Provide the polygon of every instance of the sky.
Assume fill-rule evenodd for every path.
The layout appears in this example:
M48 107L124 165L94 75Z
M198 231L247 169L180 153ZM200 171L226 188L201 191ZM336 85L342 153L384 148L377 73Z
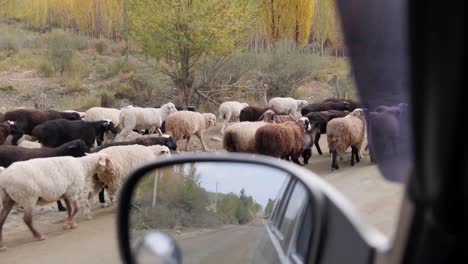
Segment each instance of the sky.
M252 196L255 201L265 207L269 198L275 199L278 192L281 186L285 180L288 174L278 169L256 164L246 164L226 162L201 162L196 166L201 180L201 187L210 192L216 192L216 182L218 178L218 192L226 194L231 192L239 194L241 189L245 188L246 194Z

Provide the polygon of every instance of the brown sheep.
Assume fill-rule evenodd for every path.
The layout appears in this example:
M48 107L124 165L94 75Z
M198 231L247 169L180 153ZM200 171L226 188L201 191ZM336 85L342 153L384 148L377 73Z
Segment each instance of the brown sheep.
M249 106L247 107L246 107L241 110L239 118L240 122L246 122L244 121L254 122L260 120L261 116L268 110L272 108L266 107L259 107L253 106Z
M202 113L187 111L178 111L169 115L166 120L166 132L173 137L176 141L180 139L186 139L187 141L185 149L188 151L188 146L190 139L192 135L196 135L199 139L201 143L204 150L208 150L203 140L204 132L209 128L216 125L216 116L211 113Z
M18 109L5 113L5 120L15 121L17 126L26 134L31 135L33 128L38 125L50 120L60 119L75 120L81 120L80 114L76 112L60 112L53 110L46 110L24 109Z
M336 160L337 154L343 155L350 146L352 150L351 155L351 166L354 166L355 161L360 162L359 153L365 138L366 127L366 123L363 109L358 108L346 116L341 118L336 118L328 122L326 130L329 149L332 155L332 169L340 169Z
M23 136L23 131L16 126L15 122L11 121L5 121L7 122L0 123L0 145L4 144L7 139L7 138L10 134L12 137L11 145L17 145L18 140Z
M272 110L268 110L260 117L259 121L264 121L270 123L283 123L289 121L295 122L297 120L294 116L290 114L286 115L281 115L277 114Z
M281 158L286 158L290 157L296 164L300 164L298 157L303 153L304 139L304 134L306 130L310 130L310 124L306 129L304 121L308 119L301 118L295 122L288 121L284 123L276 124L275 123L264 125L257 130L255 136L255 140L256 152L260 154Z

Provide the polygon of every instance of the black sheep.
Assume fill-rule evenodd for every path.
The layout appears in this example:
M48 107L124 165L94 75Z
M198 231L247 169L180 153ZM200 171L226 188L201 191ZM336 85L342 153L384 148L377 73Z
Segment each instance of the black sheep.
M45 146L48 147L57 147L65 143L76 139L80 139L84 141L88 147L92 147L96 140L98 145L101 145L104 139L104 133L110 131L115 134L117 134L116 128L112 122L107 120L90 122L88 121L73 121L62 119L48 121L35 127L32 133L32 136Z
M240 122L248 121L252 122L259 121L259 120L264 113L271 108L267 107L260 107L252 106L248 106L244 108L240 111L240 113L239 118Z
M320 103L316 103L310 104L306 106L301 109L301 114L304 116L312 112L318 112L332 110L347 111L351 111L351 106L346 102L324 102Z
M12 137L12 141L11 144L13 145L17 145L17 141L22 137L24 133L23 132L13 121L5 121L7 122L0 123L0 145L4 143L9 135L13 136Z
M16 125L26 134L31 135L33 129L38 125L50 120L62 119L73 120L82 120L79 114L75 112L60 112L53 110L46 110L24 109L18 109L5 113L4 119L6 120L15 121Z
M329 98L325 100L322 102L326 102L343 103L347 103L345 104L349 105L349 110L347 110L351 112L357 108L363 108L363 105L360 103L350 99L345 99L333 98Z

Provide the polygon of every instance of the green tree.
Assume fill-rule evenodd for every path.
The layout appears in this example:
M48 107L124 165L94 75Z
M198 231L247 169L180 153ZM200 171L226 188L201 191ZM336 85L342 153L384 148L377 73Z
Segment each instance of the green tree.
M273 209L274 201L272 199L268 199L267 206L266 204L265 211L265 215L266 217L270 217Z
M74 43L70 35L60 30L54 30L48 39L48 43L47 54L50 61L54 67L55 71L59 71L63 75L64 72L70 68L72 61L73 55Z
M253 31L258 11L258 1L248 0L181 0L177 1L171 0L128 0L127 5L130 24L130 32L133 39L142 49L146 49L149 55L158 59L161 72L169 76L177 87L180 103L184 105L189 104L195 87L195 72L199 64L199 60L206 55L221 58L226 56L247 40Z

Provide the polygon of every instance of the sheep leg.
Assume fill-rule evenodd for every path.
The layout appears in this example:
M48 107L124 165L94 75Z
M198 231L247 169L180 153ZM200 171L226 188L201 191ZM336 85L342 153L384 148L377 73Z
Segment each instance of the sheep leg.
M78 200L74 200L72 204L73 211L71 216L70 227L71 228L73 229L77 227L76 220L76 216L79 210L79 205Z
M357 148L354 146L352 146L351 149L351 166L354 166L355 164L355 158L358 154L357 153Z
M186 139L187 140L186 143L185 150L187 151L190 149L188 147L190 139L191 139L191 136L187 136Z
M4 244L3 243L3 226L6 220L6 219L10 212L14 204L14 202L11 198L7 197L3 201L3 208L0 214L0 251L6 250L6 248Z
M292 154L291 159L295 164L302 165L299 161L298 156L294 155L293 156ZM288 157L289 159L289 156Z
M221 134L224 134L224 132L228 124L228 119L226 119L228 118L224 119L223 124L221 130Z
M32 216L33 206L31 206L27 205L29 206L24 206L24 215L23 219L25 223L28 227L29 229L32 233L34 237L38 240L44 240L45 238L46 237L39 232L37 230L33 225Z
M158 132L159 136L163 136L163 134L160 128L157 128L156 131ZM150 134L152 134L151 132Z
M101 188L103 189L99 192L99 201L101 204L105 204L106 203L105 200L105 193L104 195L105 188Z
M200 141L204 150L204 151L208 151L208 149L205 144L203 139L203 135L201 133L197 133L196 135Z
M303 161L304 165L308 164L308 161L312 155L312 149L310 148L306 149L302 152Z
M362 158L362 153L360 147L362 146L358 146L357 148L356 146L356 151L355 156L356 162L359 163Z
M339 169L338 163L337 160L337 151L335 150L333 150L331 151L332 155L332 161L331 168L333 172L333 169Z
M67 210L62 204L60 200L57 201L58 211L66 211Z
M64 222L65 222L63 227L64 229L68 229L70 227L70 223L72 215L72 207L70 201L68 199L64 199L67 209L67 217Z
M323 154L319 144L319 142L321 134L319 133L320 132L316 133L315 141L314 143L317 150L320 156L321 155Z

